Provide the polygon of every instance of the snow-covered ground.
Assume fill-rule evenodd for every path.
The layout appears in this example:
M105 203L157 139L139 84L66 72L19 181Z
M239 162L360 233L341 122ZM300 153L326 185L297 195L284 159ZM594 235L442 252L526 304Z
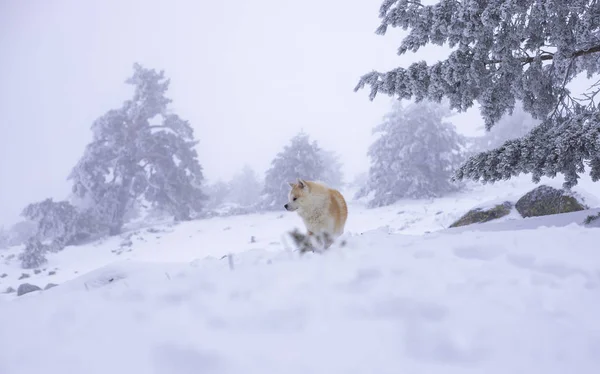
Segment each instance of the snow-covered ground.
M598 185L584 181L576 190L594 210L525 220L513 214L501 221L452 229L444 229L471 208L505 200L513 201L534 187L527 177L494 185L474 187L468 192L429 201L404 201L386 208L366 209L361 202L351 202L345 245L325 253L300 256L285 240L285 232L300 226L300 220L294 213L280 212L211 219L139 229L120 236L50 255L45 270L37 274L21 269L14 255L19 249L0 251L0 289L26 282L44 287L49 282L59 286L18 297L14 294L0 294L0 374L58 373L262 373L536 373L599 373L600 363L600 229L580 226L584 217L600 210ZM561 180L551 180L548 184L558 186ZM19 280L23 272L30 277Z

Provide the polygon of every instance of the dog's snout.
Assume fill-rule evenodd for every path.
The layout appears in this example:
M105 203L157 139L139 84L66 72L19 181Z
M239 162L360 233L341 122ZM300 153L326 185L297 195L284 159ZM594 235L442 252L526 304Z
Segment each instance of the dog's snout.
M288 208L288 206L287 202L284 206L284 207L287 211Z

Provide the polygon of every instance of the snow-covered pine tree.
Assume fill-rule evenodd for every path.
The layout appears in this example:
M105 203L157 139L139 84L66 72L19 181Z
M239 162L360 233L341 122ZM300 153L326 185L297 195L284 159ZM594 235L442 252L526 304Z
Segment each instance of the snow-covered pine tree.
M339 155L333 151L326 150L322 149L321 154L325 170L323 174L323 181L330 187L338 189L342 187L344 183L344 178L341 161L339 159Z
M28 219L37 223L37 228L34 237L36 241L51 240L51 244L47 246L47 249L54 252L61 250L64 246L77 244L86 239L99 232L100 230L89 211L80 212L72 205L66 201L55 202L50 197L40 202L30 204L24 208L22 215ZM31 246L36 244L30 241Z
M169 213L177 220L189 220L192 213L201 211L206 197L201 190L201 184L204 178L194 147L196 143L191 125L168 109L171 100L165 96L170 82L164 75L163 71L157 72L153 69L147 69L138 64L134 64L134 74L125 82L134 86L133 98L124 102L121 108L112 110L96 120L92 125L93 139L87 146L84 154L69 176L74 183L73 191L79 198L90 194L95 214L108 226L110 235L118 234L123 226L125 213L131 207L134 200L142 197L154 207Z
M229 197L231 201L244 207L248 207L256 205L259 202L263 187L256 172L248 165L244 165L241 171L234 175L230 183L230 193Z
M370 147L368 152L371 162L367 184L356 196L360 197L373 193L369 206L373 207L391 204L402 198L419 198L438 197L458 189L459 185L451 181L452 172L461 163L464 144L464 140L455 130L454 126L443 119L451 113L444 105L425 101L403 107L400 102L395 102L391 110L384 118L383 122L372 131L381 134Z
M420 0L384 0L380 8L379 15L382 21L376 33L384 35L388 27L400 27L411 31L402 41L398 53L415 52L427 44L445 45L453 49L447 59L429 65L423 61L411 64L408 68L399 67L385 73L373 71L361 77L355 91L367 85L371 87L371 101L378 92L407 99L440 101L444 96L449 99L451 108L464 112L477 101L487 130L491 129L505 113L510 113L517 100L521 100L525 111L542 123L522 139L510 140L498 148L473 156L458 169L455 175L457 179L467 178L484 182L503 180L522 173L531 173L533 182L539 182L541 176L555 177L559 172L565 175L564 187L569 188L577 184L578 175L585 172L586 162L590 169L590 176L595 181L600 180L600 113L595 98L600 90L600 83L594 83L582 97L574 97L566 86L576 76L585 73L589 79L600 71L600 2L587 0L456 1L452 0L441 0L432 5L423 5Z
M30 269L37 268L47 263L47 258L46 260L45 254L48 250L46 245L45 245L36 237L35 237L28 240L24 249L20 254L19 252L18 258L21 262L22 268L26 269Z
M305 132L301 131L291 139L290 144L284 146L284 149L278 153L271 163L271 167L267 171L265 177L265 184L263 192L263 207L266 209L272 209L276 210L283 209L283 205L287 202L287 197L290 189L289 182L294 182L299 178L310 180L323 180L325 175L325 167L322 158L322 150L316 141L311 142L309 136Z

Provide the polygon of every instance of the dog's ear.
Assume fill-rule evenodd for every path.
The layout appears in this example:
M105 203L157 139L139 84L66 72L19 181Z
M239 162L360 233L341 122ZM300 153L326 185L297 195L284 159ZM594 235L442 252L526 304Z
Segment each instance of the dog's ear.
M308 184L303 179L298 178L298 182L297 183L301 189L305 189L303 188L308 187Z
M292 182L288 182L288 183L290 187L293 187L297 184L293 182Z

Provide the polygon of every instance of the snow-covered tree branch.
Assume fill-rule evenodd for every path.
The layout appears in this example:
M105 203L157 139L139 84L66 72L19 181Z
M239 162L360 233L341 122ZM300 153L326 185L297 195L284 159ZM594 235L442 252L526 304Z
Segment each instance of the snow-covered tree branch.
M429 65L423 61L411 64L408 68L400 67L384 73L374 71L361 77L355 90L371 86L370 100L380 93L405 99L441 101L444 97L449 99L450 108L465 111L477 102L488 131L505 115L511 113L517 101L522 102L524 110L541 122L538 129L521 139L508 142L495 150L473 157L457 171L456 178L467 178L495 181L523 173L532 173L535 181L542 175L553 176L560 172L566 176L565 188L577 184L577 175L583 173L587 164L595 181L600 177L600 166L598 153L600 138L597 122L598 104L594 101L597 91L593 86L588 94L576 99L566 86L577 76L583 74L590 78L600 72L600 3L596 0L573 0L469 1L441 0L432 5L423 5L420 0L385 0L380 9L381 26L377 30L377 34L385 34L388 27L398 27L411 30L402 41L398 50L399 56L409 51L415 52L429 44L449 46L452 50L445 60ZM577 140L573 139L574 133L582 137Z

